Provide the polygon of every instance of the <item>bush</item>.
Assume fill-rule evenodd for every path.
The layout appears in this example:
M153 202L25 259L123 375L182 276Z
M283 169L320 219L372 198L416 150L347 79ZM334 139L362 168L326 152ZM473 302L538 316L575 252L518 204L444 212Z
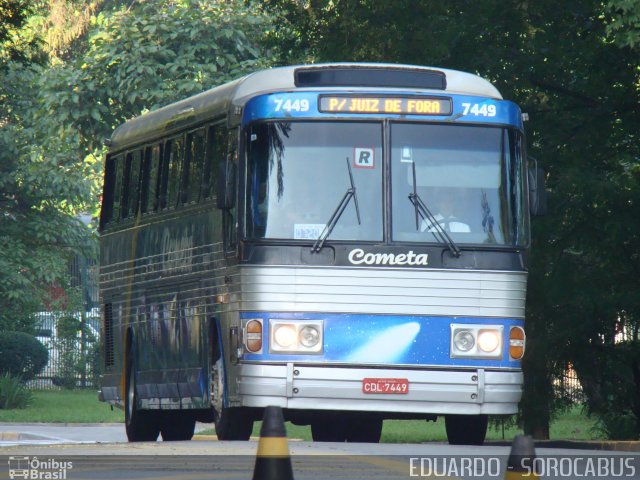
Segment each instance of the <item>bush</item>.
M639 440L640 433L640 341L634 340L605 345L593 346L586 356L575 364L582 386L587 398L588 413L597 417L599 430L609 439L616 440Z
M7 373L6 373L0 377L0 409L26 408L29 404L31 402L32 396L31 392L25 386L20 378L13 377Z
M19 378L24 382L31 380L42 371L47 364L48 360L48 352L46 347L33 336L23 332L0 332L0 375L7 374L13 377Z

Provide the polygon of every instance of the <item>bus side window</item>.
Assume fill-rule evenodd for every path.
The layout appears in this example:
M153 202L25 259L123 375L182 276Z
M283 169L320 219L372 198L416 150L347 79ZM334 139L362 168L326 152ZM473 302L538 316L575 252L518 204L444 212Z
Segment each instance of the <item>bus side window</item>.
M140 197L141 213L149 213L155 211L158 207L158 189L160 180L159 175L160 170L162 146L158 145L148 146L144 149L144 153L142 167L141 192Z
M199 129L191 132L187 136L187 144L186 148L181 199L182 203L193 203L199 200L203 169L205 142L205 129Z
M225 218L224 225L226 244L226 249L228 250L235 247L237 240L236 216L237 214L237 201L235 201L233 208L225 211ZM237 172L238 164L238 129L233 130L229 130L227 137L227 163L235 165ZM237 185L235 190L237 193Z
M168 142L165 146L168 151L164 158L167 160L166 173L167 171L166 192L166 208L175 208L177 203L180 185L181 175L181 165L183 158L184 148L184 141L183 137L176 137Z
M140 196L140 209L143 214L148 212L149 197L150 191L150 184L151 182L150 177L152 165L151 166L152 157L151 152L152 148L147 146L144 149L142 161L141 189Z
M156 209L160 210L165 208L167 203L167 188L168 166L169 154L171 145L171 141L167 141L162 146L160 150L158 175L157 192L157 202Z
M120 218L122 194L124 163L123 155L118 155L113 158L112 185L112 194L111 203L112 207L110 216L107 222L117 222Z
M133 152L129 152L126 157L123 194L122 197L122 218L130 218L135 216L137 212L140 186L141 154L141 149Z
M100 226L102 227L116 220L119 212L115 212L115 208L119 206L119 202L116 204L115 194L116 190L117 167L120 162L121 156L112 156L108 155L105 164L105 174L103 192Z
M212 126L208 128L207 139L206 155L203 174L202 187L202 196L205 198L211 198L215 195L217 170L220 163L224 161L226 148L226 132L222 124Z

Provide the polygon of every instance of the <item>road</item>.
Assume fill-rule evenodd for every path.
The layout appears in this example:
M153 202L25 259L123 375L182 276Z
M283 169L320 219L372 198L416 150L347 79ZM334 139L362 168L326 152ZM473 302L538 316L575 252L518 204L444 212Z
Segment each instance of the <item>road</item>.
M10 425L0 425L0 438L6 444L0 447L0 479L9 478L10 466L14 474L24 473L26 464L31 476L15 478L57 478L51 475L58 472L58 478L102 480L121 479L189 480L210 479L252 479L258 442L221 442L205 436L190 442L163 442L127 444L124 440L122 425L94 426L62 426L32 425L14 426L12 434L8 434ZM504 468L510 450L509 446L468 447L434 443L422 444L396 444L318 443L290 440L288 444L295 480L330 479L368 480L414 478L504 478ZM640 478L640 455L628 453L599 451L597 458L594 451L540 448L535 453L548 472L540 478L583 478L590 458L597 475L585 478L612 478L621 471L626 478ZM15 430L22 430L26 438L11 441L8 437L17 436ZM553 466L564 466L563 475L554 475ZM47 444L46 433L52 434Z

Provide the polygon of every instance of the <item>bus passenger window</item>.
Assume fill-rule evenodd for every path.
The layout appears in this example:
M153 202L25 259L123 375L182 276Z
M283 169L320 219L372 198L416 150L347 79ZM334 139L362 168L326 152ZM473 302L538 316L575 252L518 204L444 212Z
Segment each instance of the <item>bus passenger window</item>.
M206 156L204 166L202 182L202 196L205 198L211 198L215 195L217 167L223 162L226 150L226 132L224 126L220 124L209 128L207 136L207 141Z
M112 195L113 207L109 221L117 221L120 216L122 193L123 174L124 166L123 156L119 155L113 158L113 188Z
M188 134L187 139L187 145L185 161L184 178L181 199L183 203L193 203L199 200L204 158L205 138L205 129L200 129Z
M140 177L141 161L141 151L139 150L127 154L125 168L122 210L122 218L130 218L136 216L138 205L138 201Z
M183 139L179 137L168 141L165 143L163 152L159 186L159 208L175 208L177 201L180 182L180 170L183 153Z
M143 170L141 184L141 209L142 213L146 213L153 212L157 207L157 198L158 176L160 160L160 145L145 148L143 164Z
M106 160L105 177L103 191L102 208L100 224L103 227L112 222L117 221L119 213L121 188L121 183L119 183L118 178L122 178L117 176L118 166L122 164L121 157L123 156L119 155L114 157L108 156Z
M229 250L234 248L237 242L237 235L236 220L237 208L234 202L233 208L226 210L223 222L224 226L225 249ZM235 165L237 172L238 162L238 150L237 146L238 140L238 130L229 130L227 137L227 163Z

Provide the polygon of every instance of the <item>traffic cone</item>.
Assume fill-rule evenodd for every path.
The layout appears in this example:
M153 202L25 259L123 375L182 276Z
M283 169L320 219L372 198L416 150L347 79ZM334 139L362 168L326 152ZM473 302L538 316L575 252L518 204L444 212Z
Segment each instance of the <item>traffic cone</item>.
M282 410L280 407L270 406L265 409L261 428L256 460L253 477L253 480L293 480L292 467L289 452Z
M536 471L535 464L535 449L533 439L530 435L524 436L519 434L513 440L505 474L505 480L515 480L523 478L534 479L539 477Z

